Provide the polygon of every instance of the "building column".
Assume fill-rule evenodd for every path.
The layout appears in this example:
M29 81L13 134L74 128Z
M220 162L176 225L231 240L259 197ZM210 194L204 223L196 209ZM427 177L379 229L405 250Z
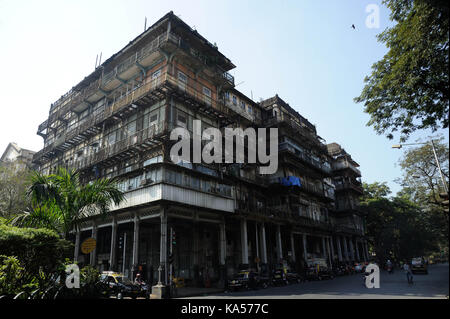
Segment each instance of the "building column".
M164 208L161 209L160 220L161 224L160 233L160 266L163 268L162 272L162 276L164 276L162 279L162 283L165 285L169 284L168 283L168 270L167 263L168 265L167 254L167 213Z
M80 230L78 229L76 230L75 241L74 259L74 261L78 261L79 257L80 241Z
M355 255L354 251L353 242L351 237L349 237L348 240L350 248L350 257L352 261L355 261Z
M90 265L94 267L96 266L97 252L97 244L94 249L90 254ZM91 237L97 242L97 226L94 222L93 224Z
M364 241L365 253L367 261L371 260L370 259L368 248L368 245L366 240Z
M199 285L201 280L199 272L199 229L198 218L198 214L194 214L193 227L193 272L194 282L196 286Z
M276 242L277 254L278 262L281 262L283 258L282 246L281 233L280 225L277 225L276 232Z
M347 242L346 236L342 236L344 249L344 256L346 261L349 261L349 256Z
M224 221L219 224L219 271L220 285L221 287L225 287L226 281L227 283L226 260L226 232L225 223Z
M326 261L327 257L327 253L326 250L325 237L321 237L322 241L322 247L323 255L323 259L324 257Z
M261 240L261 259L263 264L267 264L267 253L266 240L265 225L266 224L262 223L260 228Z
M338 258L341 263L343 260L342 249L341 244L341 240L339 236L336 236L337 247L338 253Z
M330 237L326 237L326 243L328 255L329 262L330 268L332 268L333 260L332 254L330 246Z
M335 256L334 258L335 254L334 247L333 236L330 236L329 238L331 250L331 259L333 263L335 258Z
M140 222L139 217L135 213L134 220L134 230L133 239L132 260L132 269L134 269L134 273L133 276L137 273L137 269L139 261L139 255L138 257L139 251L139 240Z
M291 257L294 264L296 261L295 248L294 239L294 235L291 231L290 236L291 252Z
M111 238L110 258L109 265L111 270L115 271L116 269L116 254L117 234L117 222L115 217L114 215L112 223Z
M355 241L356 253L357 261L360 262L360 258L359 247L358 248L359 244L358 244L359 242L356 238Z
M308 259L307 250L307 235L305 234L303 234L303 243L304 257L306 263Z
M240 227L241 229L241 251L242 249L241 264L243 265L247 265L247 267L249 263L248 258L248 248L247 229L247 223L246 219L241 219Z

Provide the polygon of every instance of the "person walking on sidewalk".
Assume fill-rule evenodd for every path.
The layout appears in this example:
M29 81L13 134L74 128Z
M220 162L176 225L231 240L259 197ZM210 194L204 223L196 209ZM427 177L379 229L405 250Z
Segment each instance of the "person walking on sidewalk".
M406 262L405 262L403 267L406 273L408 284L413 284L413 276L410 265Z

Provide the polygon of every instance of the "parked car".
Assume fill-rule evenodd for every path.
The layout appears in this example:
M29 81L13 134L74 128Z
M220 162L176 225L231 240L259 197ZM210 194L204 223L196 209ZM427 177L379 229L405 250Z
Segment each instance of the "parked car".
M416 257L418 258L413 258L411 262L411 270L413 274L420 272L423 273L428 274L427 265L422 257Z
M275 269L272 276L272 284L275 285L284 285L288 284L287 276L286 275L283 269Z
M286 274L286 278L288 283L299 283L304 281L304 279L301 275L297 273L292 271L288 271Z
M257 272L251 271L241 271L233 276L233 278L228 281L228 286L230 290L249 289L256 289L260 287L264 288L268 285L266 277L259 276Z
M100 281L105 284L107 291L108 296L116 296L118 300L126 296L134 299L140 296L145 296L146 292L137 285L132 282L129 278L125 276L121 273L111 272L102 272Z

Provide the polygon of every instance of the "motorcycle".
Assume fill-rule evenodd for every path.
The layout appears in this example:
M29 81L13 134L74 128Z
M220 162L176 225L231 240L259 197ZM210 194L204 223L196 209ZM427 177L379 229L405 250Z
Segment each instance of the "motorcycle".
M388 265L387 268L388 273L391 274L393 273L393 266L392 265Z

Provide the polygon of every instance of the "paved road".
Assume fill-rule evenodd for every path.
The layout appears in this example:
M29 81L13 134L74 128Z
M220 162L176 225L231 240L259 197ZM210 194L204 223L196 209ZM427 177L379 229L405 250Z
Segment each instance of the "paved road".
M325 298L330 299L342 298L373 299L410 298L448 298L449 292L449 263L445 264L430 265L428 275L418 274L414 275L414 285L408 285L405 273L396 269L395 273L390 275L386 272L382 271L380 277L380 288L367 289L363 283L363 278L361 274L349 276L338 277L332 280L309 282L280 287L273 287L266 289L227 293L223 293L200 297L191 297L188 299L195 298L215 298L219 299L228 298L242 298L299 299L321 299Z

